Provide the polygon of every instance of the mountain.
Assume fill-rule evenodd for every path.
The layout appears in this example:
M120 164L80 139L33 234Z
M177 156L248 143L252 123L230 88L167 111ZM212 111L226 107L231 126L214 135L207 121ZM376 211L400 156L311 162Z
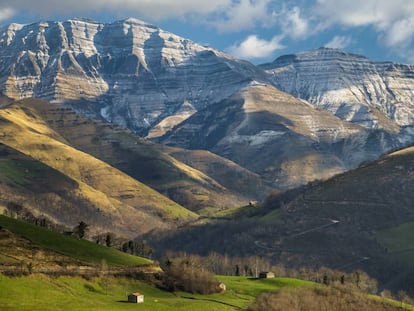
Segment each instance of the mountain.
M265 78L265 74L258 68L247 62L237 60L228 55L211 48L207 48L138 20L132 18L108 24L104 24L80 19L63 22L42 22L29 25L19 25L13 24L0 31L0 57L2 61L0 68L0 83L3 94L16 99L34 97L61 103L85 101L78 108L117 124L128 127L141 134L157 137L198 110L213 102L217 102L229 96L252 80L252 76Z
M72 146L107 163L162 193L182 205L194 211L198 211L207 207L219 208L223 209L243 205L252 200L258 200L271 190L258 175L247 170L230 161L208 152L200 150L191 151L163 146L141 138L129 130L118 127L106 122L96 121L82 117L69 108L61 108L57 105L37 100L24 100L19 102L19 106L26 106L35 110L39 117L47 122L47 126L60 135Z
M314 267L327 266L339 270L352 271L362 269L380 281L380 288L404 289L412 292L412 285L414 281L413 250L412 235L414 231L413 185L414 181L414 146L387 155L374 162L368 163L354 170L336 176L324 182L316 182L303 187L280 194L272 194L262 206L237 211L234 215L228 214L221 218L212 219L209 223L199 224L185 227L173 234L152 236L160 251L165 247L187 252L205 254L214 251L231 256L241 256L258 255L288 267ZM222 243L215 243L219 237Z
M43 22L27 25L12 24L0 30L0 92L14 99L33 97L72 107L79 113L129 129L145 138L174 147L208 150L235 163L264 180L265 185L277 189L287 189L318 179L324 179L357 166L363 161L372 160L389 151L404 146L414 140L410 131L384 114L380 108L372 110L381 126L367 126L367 122L354 122L356 118L346 118L341 114L334 115L283 92L274 64L261 68L209 47L205 47L136 19L128 19L107 24L80 19L63 22ZM400 99L401 110L410 105L406 97ZM358 73L362 78L370 72L364 66ZM359 104L351 102L348 108L360 111ZM332 79L328 76L317 79L329 84ZM403 78L409 82L409 69ZM357 61L348 65L361 67ZM394 71L396 76L403 71ZM290 75L285 81L292 81Z
M397 131L404 127L412 126L414 122L414 66L397 64L390 62L375 62L359 55L344 52L340 50L328 48L322 48L290 55L281 56L271 63L260 66L267 71L274 83L279 89L310 102L314 105L331 112L342 119L370 128L382 128L388 131Z
M200 215L240 206L264 197L271 189L260 176L245 169L230 161L205 151L191 151L159 145L141 138L132 132L109 123L84 118L71 109L39 100L29 99L14 101L3 98L4 105L0 110L0 120L2 124L0 139L2 145L0 173L1 178L0 191L1 203L10 210L22 214L29 213L40 218L44 217L53 223L71 227L84 220L94 232L106 232L109 225L112 232L122 236L135 237L156 228L173 228Z
M177 145L183 148L198 149L206 149L234 161L244 167L262 176L277 189L291 188L318 179L324 179L354 167L363 161L376 158L384 152L397 147L399 143L394 135L381 130L369 130L342 120L325 111L317 109L308 103L280 91L268 84L257 84L248 86L222 102L208 107L189 118L159 140L165 144Z

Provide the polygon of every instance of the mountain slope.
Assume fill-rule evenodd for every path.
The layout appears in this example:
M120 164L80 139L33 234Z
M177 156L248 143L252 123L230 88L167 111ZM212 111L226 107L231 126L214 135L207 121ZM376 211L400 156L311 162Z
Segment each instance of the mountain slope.
M257 200L263 197L271 188L265 185L259 176L248 171L225 159L204 151L188 151L180 149L174 149L155 144L141 138L129 131L104 122L94 121L84 118L76 113L71 109L61 108L57 105L35 100L25 100L20 102L20 106L27 106L34 110L46 122L47 126L60 135L68 144L109 164L162 193L188 208L198 210L206 207L225 208L240 206L252 200ZM238 183L245 185L244 190L234 186ZM220 166L220 174L215 173L214 167ZM185 162L181 161L176 155L181 155ZM233 177L237 178L237 183L233 181Z
M374 159L386 151L397 147L399 143L396 137L383 131L367 130L360 126L343 121L329 113L315 108L310 104L278 90L270 85L260 84L252 84L226 100L196 113L159 140L163 143L193 149L206 149L232 160L242 166L262 176L275 187L281 189L291 188L316 179L324 179L353 167L368 159Z
M309 101L315 105L331 112L342 119L370 128L382 128L392 132L398 131L400 127L414 125L414 107L412 99L414 98L414 66L396 64L389 62L374 62L362 56L348 53L335 49L321 48L314 50L280 57L273 62L262 66L269 74L278 88L295 96Z
M334 177L324 182L319 182L281 194L271 195L262 207L254 208L242 214L237 214L236 218L228 220L229 216L221 220L213 220L208 224L186 227L172 236L153 237L160 249L167 245L183 251L202 253L215 251L234 256L259 255L287 266L300 267L325 265L336 269L349 271L362 269L380 281L380 285L389 288L411 290L414 278L414 268L412 263L414 246L411 238L414 226L413 192L414 176L414 146L385 156L378 160L346 173ZM214 243L220 235L221 243Z
M139 182L109 165L91 156L72 147L56 132L52 130L32 107L22 104L16 103L0 110L0 121L2 125L0 132L0 142L5 145L33 158L58 171L69 178L74 184L71 195L75 197L81 197L90 202L89 208L84 210L82 206L76 206L75 210L59 209L58 205L46 211L44 209L36 212L45 213L55 222L73 225L82 220L92 225L97 230L107 230L108 223L115 232L128 236L135 236L157 227L165 227L171 225L174 220L182 220L195 217L194 214L145 185ZM83 218L78 220L75 215Z

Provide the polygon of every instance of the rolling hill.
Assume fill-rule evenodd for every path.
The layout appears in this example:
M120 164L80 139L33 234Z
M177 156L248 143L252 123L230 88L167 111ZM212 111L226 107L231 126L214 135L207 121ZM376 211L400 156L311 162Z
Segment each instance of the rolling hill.
M17 269L16 273L23 269L24 274L28 272L32 273L59 274L74 274L79 271L78 267L83 266L92 268L97 266L101 268L103 262L116 270L116 267L126 267L141 266L145 267L150 271L156 271L160 269L153 261L140 257L121 252L113 248L102 246L86 240L81 240L74 237L68 236L28 223L0 215L0 247L1 251L0 266L2 271L13 272L13 269ZM27 265L30 265L29 272Z

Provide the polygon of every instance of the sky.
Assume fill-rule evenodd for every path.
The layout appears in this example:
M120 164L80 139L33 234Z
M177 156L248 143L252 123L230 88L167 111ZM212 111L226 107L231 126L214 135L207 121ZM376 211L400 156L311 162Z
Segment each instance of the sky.
M270 62L282 55L323 47L339 48L349 52L360 54L377 61L391 61L402 63L414 64L414 0L205 0L35 0L0 0L0 27L13 23L27 24L42 21L64 21L72 18L83 17L106 23L131 17L143 20L163 29L201 44L225 51L239 58L248 60L256 64Z

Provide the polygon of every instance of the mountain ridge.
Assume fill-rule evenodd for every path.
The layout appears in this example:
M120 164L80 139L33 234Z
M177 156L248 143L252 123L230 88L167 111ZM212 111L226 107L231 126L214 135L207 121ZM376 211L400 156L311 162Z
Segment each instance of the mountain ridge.
M410 65L396 64L389 62L375 62L361 55L349 53L336 49L326 48L320 48L312 50L280 57L271 63L261 65L271 76L276 86L282 90L300 98L310 101L314 105L330 111L342 119L356 123L369 128L382 128L396 131L395 124L399 127L410 126L414 123L414 107L410 102L414 95L414 66ZM386 116L389 120L380 117L377 111Z

